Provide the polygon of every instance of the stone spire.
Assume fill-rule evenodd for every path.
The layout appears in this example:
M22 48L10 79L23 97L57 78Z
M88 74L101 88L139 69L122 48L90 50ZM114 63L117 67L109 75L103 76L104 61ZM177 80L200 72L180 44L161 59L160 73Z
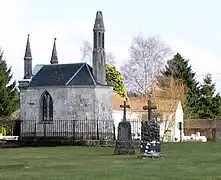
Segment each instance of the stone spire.
M105 50L105 46L104 42L105 42L104 34L105 30L104 25L102 12L101 11L97 11L95 20L94 29L93 28L94 34L93 53L93 74L97 82L103 85L106 85L106 67Z
M50 63L53 64L58 64L58 60L56 46L56 38L54 38L54 42L52 52L51 59Z
M102 12L101 11L97 11L96 16L94 27L94 30L101 30L105 31L104 25Z
M29 38L30 35L28 34L26 47L24 59L24 79L30 79L32 75L32 57Z

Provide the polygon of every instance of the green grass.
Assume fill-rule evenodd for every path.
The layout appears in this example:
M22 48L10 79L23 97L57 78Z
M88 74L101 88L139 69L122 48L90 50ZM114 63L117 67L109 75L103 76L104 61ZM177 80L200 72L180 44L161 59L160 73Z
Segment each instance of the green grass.
M50 180L98 180L147 180L196 180L203 180L201 179L216 180L221 179L221 145L220 141L215 143L180 143L162 144L162 151L165 156L165 159L139 159L137 155L133 156L116 156L112 155L114 150L113 148L74 147L21 148L9 149L0 149L0 179L5 180L13 179L20 180Z

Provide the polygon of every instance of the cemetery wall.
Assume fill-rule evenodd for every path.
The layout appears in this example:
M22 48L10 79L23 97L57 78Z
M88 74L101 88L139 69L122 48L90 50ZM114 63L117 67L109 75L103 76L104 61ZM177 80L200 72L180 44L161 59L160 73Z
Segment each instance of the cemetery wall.
M221 140L221 120L207 119L189 119L184 121L184 133L186 136L190 136L191 134L195 134L199 131L202 136L206 136L209 141L220 140Z
M44 139L35 139L33 142L33 139L29 139L17 141L5 142L4 143L0 141L0 148L9 148L28 147L38 147L63 146L85 146L104 147L115 147L116 141L114 140L73 140L72 138L62 139L57 138L55 139L50 138L46 138ZM134 144L134 148L140 148L140 140L132 140L133 144Z

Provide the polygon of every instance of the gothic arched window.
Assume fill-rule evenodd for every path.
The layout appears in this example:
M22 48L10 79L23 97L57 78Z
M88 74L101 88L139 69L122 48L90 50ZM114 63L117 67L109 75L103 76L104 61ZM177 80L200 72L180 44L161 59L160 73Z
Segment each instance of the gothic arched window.
M97 48L97 32L95 30L94 35L94 48Z
M104 33L102 33L102 48L104 48Z
M48 91L45 91L42 95L40 103L41 103L40 109L41 115L41 120L44 121L53 121L53 101L51 96Z
M99 44L98 42L98 47L101 47L102 45L102 41L101 32L99 32L98 35L98 40Z

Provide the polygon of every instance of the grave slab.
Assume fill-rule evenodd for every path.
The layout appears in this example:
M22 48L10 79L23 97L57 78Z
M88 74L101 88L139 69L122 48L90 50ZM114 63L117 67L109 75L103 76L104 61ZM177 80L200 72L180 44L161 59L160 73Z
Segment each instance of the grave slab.
M126 101L124 101L124 105L120 105L120 107L124 109L123 121L120 122L118 126L118 136L116 142L114 153L115 155L128 154L135 154L135 151L134 146L132 140L131 125L129 121L126 121L126 108L130 108L130 106L126 104Z

